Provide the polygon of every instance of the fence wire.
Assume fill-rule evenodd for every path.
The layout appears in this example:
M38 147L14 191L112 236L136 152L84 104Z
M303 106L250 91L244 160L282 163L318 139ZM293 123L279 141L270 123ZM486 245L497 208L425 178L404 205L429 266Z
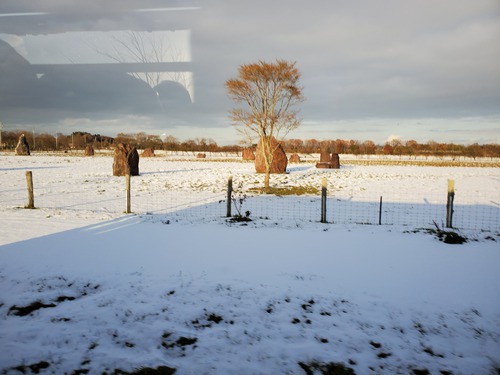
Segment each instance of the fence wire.
M434 222L443 227L446 220L446 192L419 197L417 192L410 198L406 192L398 192L396 188L393 192L375 193L360 192L356 194L344 194L334 191L328 194L326 205L327 222L332 223L399 225L417 227L431 227ZM35 182L35 207L65 211L86 211L90 213L124 213L126 206L125 180L121 178L110 179L106 176L90 176L79 184L69 184L63 180L53 180L43 184ZM222 218L226 216L226 186L222 185L214 191L199 190L172 190L165 186L152 188L133 183L131 195L132 212L142 214L161 214L166 216L201 220ZM232 215L239 213L245 216L247 212L251 219L271 220L277 222L283 220L301 222L319 222L321 217L321 196L277 196L254 194L247 194L240 203L239 197L234 195L231 203ZM453 220L453 226L460 229L466 229L496 231L500 231L500 200L498 196L489 198L478 195L476 203L468 198L466 204L459 194L455 197ZM27 190L19 188L0 188L0 207L23 207L27 201Z
M443 203L433 203L427 198L422 198L420 202L407 203L398 201L397 197L391 198L390 194L385 196L373 196L372 200L366 199L360 200L353 197L331 196L327 198L326 209L327 222L340 224L345 223L353 224L382 225L397 225L417 227L430 227L435 223L444 228L446 221L446 195L442 199ZM319 222L321 217L321 197L268 197L255 196L247 198L241 210L251 212L251 217L275 220L287 220ZM500 229L500 206L495 204L489 205L483 205L460 204L454 203L453 226L457 228L494 231Z

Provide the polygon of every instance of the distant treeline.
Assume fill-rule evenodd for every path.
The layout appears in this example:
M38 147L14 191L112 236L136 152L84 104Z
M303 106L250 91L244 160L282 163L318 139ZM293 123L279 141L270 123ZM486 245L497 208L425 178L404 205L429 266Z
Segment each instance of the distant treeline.
M248 146L236 145L220 146L211 138L198 138L181 141L170 135L163 138L157 135L151 135L141 132L133 134L118 133L115 138L84 132L74 132L69 135L60 134L36 133L28 131L19 130L14 131L3 131L1 135L1 148L5 150L14 150L21 134L25 134L32 151L79 150L83 149L88 145L92 145L96 149L109 149L118 143L129 143L139 149L151 148L155 150L217 152L239 152L245 148L256 146ZM397 138L381 145L369 140L361 142L357 140L342 140L290 139L284 141L282 145L287 153L301 153L310 154L325 151L342 154L369 155L427 156L478 157L500 157L500 144L477 144L463 145L451 143L442 143L431 141L420 143L414 140L403 141Z

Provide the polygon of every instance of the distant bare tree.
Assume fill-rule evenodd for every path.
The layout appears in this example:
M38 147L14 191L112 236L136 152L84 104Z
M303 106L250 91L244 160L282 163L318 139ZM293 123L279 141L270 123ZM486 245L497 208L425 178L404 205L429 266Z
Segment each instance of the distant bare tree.
M163 143L164 150L177 151L179 147L179 140L175 137L171 135L168 135L164 138Z
M292 139L285 141L285 147L288 152L301 152L303 147L303 141L300 139Z
M318 140L314 139L308 139L304 141L304 152L309 153L314 153L319 152L320 144L320 143Z
M375 154L377 147L375 143L371 140L367 140L362 143L362 145L363 153L366 154L370 155L371 154Z

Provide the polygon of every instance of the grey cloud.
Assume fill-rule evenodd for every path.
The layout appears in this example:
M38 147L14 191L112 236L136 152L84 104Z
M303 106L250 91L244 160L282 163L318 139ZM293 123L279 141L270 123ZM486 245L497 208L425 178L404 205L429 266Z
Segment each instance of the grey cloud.
M304 120L319 122L364 118L419 118L438 117L449 118L498 115L500 111L500 75L498 69L500 57L500 3L496 0L450 0L403 2L396 0L387 0L376 2L336 0L321 0L310 2L295 0L282 1L246 0L241 1L213 0L187 3L201 6L201 11L176 14L174 19L166 13L156 18L151 15L130 15L125 12L139 5L143 8L186 3L152 0L147 2L119 1L100 2L19 0L16 4L17 11L58 10L52 17L59 30L68 27L89 30L112 30L127 24L136 29L173 28L181 24L192 28L192 45L196 103L185 112L157 111L148 107L148 102L154 101L141 88L131 89L132 81L116 77L99 77L99 82L86 86L93 81L85 78L76 83L71 77L53 77L42 87L65 114L85 108L86 112L132 113L159 115L157 123L175 116L177 123L205 126L221 126L232 104L227 97L223 82L235 75L239 64L281 58L296 61L301 72L306 100L301 107ZM69 92L71 84L79 87L77 103L57 96L57 92ZM0 5L0 13L7 11L6 5ZM82 3L87 7L81 15ZM31 86L30 77L24 84Z
M206 23L211 25L207 35L201 37L200 55L212 58L216 74L211 76L211 82L221 85L225 78L234 73L238 63L280 57L296 60L301 67L308 100L304 105L305 110L310 106L316 111L320 110L318 103L324 106L326 115L334 114L329 110L333 104L346 116L369 115L412 115L425 114L430 104L442 100L447 113L455 115L462 111L465 98L470 91L483 98L499 98L499 78L496 72L500 51L495 45L500 45L500 26L497 3L489 1L473 4L469 2L415 2L410 4L387 0L382 7L380 3L352 2L303 2L291 1L284 7L278 2L253 1L226 6L220 2L207 11ZM482 110L475 99L471 104L471 112ZM454 112L448 103L454 99L458 107ZM225 22L214 22L217 13ZM491 101L484 101L485 107L491 106Z

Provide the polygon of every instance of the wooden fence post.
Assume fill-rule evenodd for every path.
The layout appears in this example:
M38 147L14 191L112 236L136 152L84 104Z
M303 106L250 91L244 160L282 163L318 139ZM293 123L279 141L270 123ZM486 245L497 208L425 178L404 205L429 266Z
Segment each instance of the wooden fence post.
M327 223L326 214L326 208L327 188L327 180L325 176L322 180L321 199L321 223Z
M126 209L125 213L127 213L127 214L131 213L131 178L130 174L127 174L126 177Z
M455 195L454 188L454 180L448 180L448 192L447 196L446 215L446 227L448 228L452 228L453 207L454 195Z
M33 184L32 171L26 171L25 175L26 175L27 184L28 196L28 202L25 208L27 208L31 209L35 208L34 203L34 197Z
M379 212L379 225L381 225L382 221L382 196L380 196Z
M227 197L226 204L227 202L226 211L226 217L231 217L231 210L232 192L233 191L232 184L232 176L229 176L228 180L227 193Z

